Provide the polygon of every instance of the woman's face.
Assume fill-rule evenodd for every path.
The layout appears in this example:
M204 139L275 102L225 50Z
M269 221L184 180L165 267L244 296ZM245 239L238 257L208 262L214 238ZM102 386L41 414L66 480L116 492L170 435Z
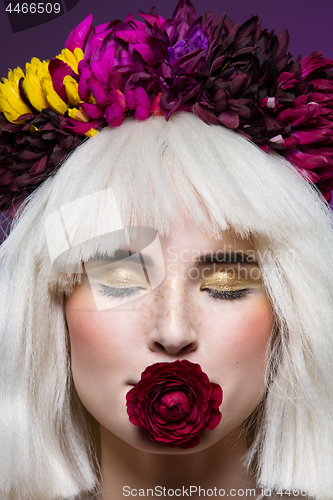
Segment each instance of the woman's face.
M147 292L147 286L140 260L128 264L123 260L118 261L113 270L99 273L98 284L104 300L110 300L110 309L97 310L88 278L84 276L81 283L75 287L73 294L66 301L66 316L70 335L72 372L77 392L84 406L100 423L103 428L138 449L166 453L185 452L183 450L152 442L139 428L130 423L126 409L126 394L140 378L145 368L157 362L184 359L199 364L211 381L220 385L223 389L222 420L214 430L202 433L200 445L189 451L193 452L214 444L238 428L255 409L264 395L266 384L266 368L273 322L271 306L263 286L251 241L238 238L232 230L221 232L221 240L209 239L195 226L174 225L172 235L160 239L165 267L165 279L158 287ZM121 297L134 299L121 305ZM149 266L154 266L153 257Z

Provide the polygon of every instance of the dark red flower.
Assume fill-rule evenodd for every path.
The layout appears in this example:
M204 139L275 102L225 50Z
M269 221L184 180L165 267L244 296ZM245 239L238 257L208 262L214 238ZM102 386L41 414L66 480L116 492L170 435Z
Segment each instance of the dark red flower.
M29 123L17 125L9 123L4 119L0 126L0 210L8 210L8 216L12 217L22 201L38 187L48 175L55 172L56 167L64 160L69 151L76 148L86 137L68 131L70 124L69 120L49 109L45 109L36 116L32 115L24 115Z
M151 440L182 448L191 448L199 445L201 432L215 429L221 420L221 414L218 408L222 402L222 388L217 384L211 383L208 377L202 370L199 364L194 364L186 360L177 361L168 363L156 363L146 368L141 375L141 379L127 394L127 411L131 423L144 429Z

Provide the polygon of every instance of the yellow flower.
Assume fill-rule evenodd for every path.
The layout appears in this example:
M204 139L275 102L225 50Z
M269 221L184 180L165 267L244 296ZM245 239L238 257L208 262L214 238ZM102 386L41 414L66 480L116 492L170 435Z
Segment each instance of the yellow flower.
M85 133L86 136L91 137L95 136L98 132L96 129L91 128L90 130Z
M38 58L32 58L31 62L26 64L26 72L25 76L21 68L17 68L13 71L9 71L8 79L3 79L3 83L0 83L0 109L9 121L15 123L25 123L25 120L15 121L22 115L33 111L25 104L20 95L19 86L20 79L23 78L23 89L27 98L33 107L39 112L46 108L50 108L62 116L70 108L79 108L81 100L78 93L78 84L75 79L68 75L65 77L63 82L68 99L68 105L62 100L54 90L51 77L48 68L48 61L41 62ZM65 49L56 57L70 66L75 73L78 74L78 63L84 56L81 49L75 48L73 53L69 49Z
M89 103L93 104L97 104L97 102L95 98L91 92L89 99Z
M39 130L38 127L34 126L36 125L31 124L30 127L30 134L34 134L33 133L38 131Z
M79 110L74 108L68 110L68 115L69 117L78 121L85 122L89 122L89 117L81 110Z
M45 59L42 63L38 58L34 57L33 56L30 63L26 63L26 70L31 69L35 75L37 75L40 79L46 76L49 76L48 65L49 61L45 61Z
M23 88L25 92L27 97L32 105L36 110L41 111L49 106L45 94L44 94L41 82L42 78L50 78L50 75L48 71L48 63L45 61L41 62L38 58L33 58L30 63L26 63L26 75L23 82Z
M19 86L19 81L24 75L22 69L18 67L14 71L10 70L8 74L8 79L3 78L3 83L0 83L0 103L1 109L9 122L22 124L25 123L25 120L16 121L20 116L27 113L31 113L31 109L25 104L20 95Z
M63 81L63 82L68 100L69 106L74 107L79 107L79 103L82 102L79 95L78 90L78 83L70 75L66 75Z
M51 78L43 77L41 81L43 91L46 97L48 104L48 106L58 114L63 116L68 109L67 105L59 96L56 92L53 87Z
M75 73L78 74L78 65L79 61L83 59L84 55L81 49L79 48L75 48L74 53L72 52L68 49L63 49L62 51L56 58L61 60L70 66Z
M68 100L68 105L61 99L55 91L52 84L52 80L47 69L48 76L42 79L42 88L49 106L56 112L62 115L69 110L69 107L78 108L81 101L78 92L78 84L74 78L69 75L65 76L63 80L63 83ZM68 64L75 73L78 74L78 64L81 59L83 59L84 55L81 49L75 48L74 53L67 49L63 49L61 53L56 58Z

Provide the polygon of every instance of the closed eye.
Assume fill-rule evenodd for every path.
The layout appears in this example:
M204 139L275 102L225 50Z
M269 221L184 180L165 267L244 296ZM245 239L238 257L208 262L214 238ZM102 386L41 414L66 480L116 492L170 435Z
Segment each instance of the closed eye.
M147 290L146 288L142 287L115 287L109 286L102 284L100 290L99 288L98 292L106 296L111 297L116 297L127 296L133 294L133 295L138 293L143 290Z
M232 291L234 290L217 290L205 287L203 287L199 290L207 292L209 296L215 298L225 300L230 300L239 299L244 297L252 292L252 290L250 289L243 289Z

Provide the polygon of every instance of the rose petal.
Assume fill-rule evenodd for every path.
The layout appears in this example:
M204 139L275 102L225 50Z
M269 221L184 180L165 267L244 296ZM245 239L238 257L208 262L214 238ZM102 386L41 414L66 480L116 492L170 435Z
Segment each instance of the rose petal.
M177 361L170 363L157 363L146 368L142 374L141 379L131 391L126 395L127 408L130 421L145 430L152 441L164 443L172 446L191 447L195 446L200 442L199 435L204 429L211 430L217 426L221 418L219 407L222 400L222 390L218 384L211 384L208 377L201 369L200 364L193 364L187 360Z

